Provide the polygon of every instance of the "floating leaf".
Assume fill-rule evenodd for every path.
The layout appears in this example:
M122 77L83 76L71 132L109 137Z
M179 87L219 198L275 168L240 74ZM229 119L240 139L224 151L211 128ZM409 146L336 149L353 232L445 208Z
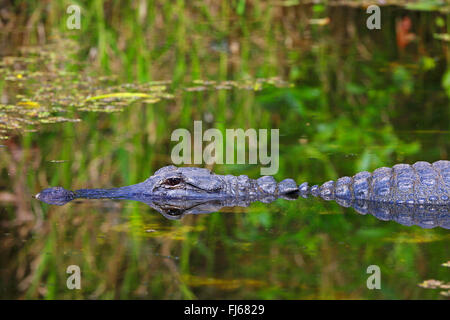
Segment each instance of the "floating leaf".
M21 101L17 103L17 105L22 106L33 108L38 108L40 107L39 103L31 101Z
M120 93L115 93L105 94L87 98L86 101L101 100L111 98L150 98L153 96L150 94L143 93L123 92L118 92Z

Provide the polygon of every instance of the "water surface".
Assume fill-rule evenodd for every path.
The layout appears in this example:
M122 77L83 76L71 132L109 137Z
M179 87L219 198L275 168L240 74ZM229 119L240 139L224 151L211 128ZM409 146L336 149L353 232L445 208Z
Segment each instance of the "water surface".
M72 33L70 43L65 36L32 47L32 59L16 50L1 65L0 146L0 298L25 299L47 298L124 299L445 299L446 288L426 289L419 286L426 279L449 280L449 230L442 228L425 229L377 219L320 199L278 200L269 204L256 202L247 207L226 208L206 215L187 215L179 220L170 220L141 202L103 200L75 201L62 207L45 205L31 196L49 186L63 186L68 189L123 186L143 181L160 167L171 164L171 133L178 128L193 130L193 120L201 120L206 128L280 129L280 167L275 179L292 178L298 182L318 183L396 163L448 159L450 148L448 43L432 36L446 31L436 21L447 17L439 12L408 11L395 7L383 7L383 29L371 32L364 27L366 15L363 9L334 6L272 6L240 15L227 7L202 7L203 13L188 5L153 8L142 27L136 20L135 8L118 11L112 6L108 14L117 17L90 29ZM260 165L213 165L215 173L259 177ZM409 16L415 38L403 48L396 37L396 21ZM67 266L78 265L82 273L82 290L67 290ZM366 285L369 265L379 265L382 277L381 290L369 290ZM95 12L91 19L101 19ZM172 21L174 16L186 18ZM126 50L118 50L125 42Z

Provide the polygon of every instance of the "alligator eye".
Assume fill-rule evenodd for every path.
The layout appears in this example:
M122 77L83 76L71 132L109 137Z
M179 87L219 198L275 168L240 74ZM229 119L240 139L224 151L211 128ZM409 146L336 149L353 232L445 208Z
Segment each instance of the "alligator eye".
M175 186L181 183L182 179L180 178L170 178L166 180L165 183L166 184L170 186Z

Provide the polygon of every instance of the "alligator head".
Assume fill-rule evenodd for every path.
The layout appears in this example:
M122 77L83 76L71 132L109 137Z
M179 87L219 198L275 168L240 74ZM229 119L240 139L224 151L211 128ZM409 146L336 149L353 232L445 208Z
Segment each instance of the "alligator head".
M144 188L146 190L145 195L149 195L155 198L174 199L172 198L193 199L199 199L206 200L210 199L241 198L261 199L273 201L276 198L299 192L296 182L291 179L286 179L278 183L272 176L264 176L254 180L244 175L237 176L229 175L218 175L213 173L207 169L192 167L183 167L167 166L160 169L150 178L143 182Z
M254 200L261 199L262 202L272 201L279 197L287 197L291 194L298 192L297 184L291 179L285 179L278 184L272 176L266 176L253 180L246 176L218 175L213 173L208 169L192 167L177 167L170 165L157 170L153 175L143 182L133 185L110 189L82 189L70 191L60 187L45 189L35 197L49 204L62 205L74 199L81 198L96 199L100 198L119 199L135 199L140 197L165 200L174 199L193 200L200 199L204 201L214 199L247 198Z
M192 167L182 167L180 168L170 165L157 170L155 174L142 183L143 194L151 196L155 198L175 199L180 198L198 199L217 198L226 194L226 183L224 177L213 173L207 169Z
M166 166L155 172L155 174L143 182L138 184L118 188L106 189L81 189L73 191L67 190L62 187L54 187L45 189L36 195L35 198L49 204L56 205L63 205L77 198L87 198L91 199L96 198L125 199L140 197L150 197L156 199L203 199L218 198L224 195L224 188L225 186L223 176L213 174L206 169L190 167L178 168L174 166Z

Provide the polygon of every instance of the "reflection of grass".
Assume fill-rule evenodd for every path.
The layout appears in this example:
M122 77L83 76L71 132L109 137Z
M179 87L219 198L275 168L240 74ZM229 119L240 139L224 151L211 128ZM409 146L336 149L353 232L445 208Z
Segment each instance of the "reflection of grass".
M223 279L209 278L199 277L190 275L186 275L182 277L182 278L185 283L190 286L195 287L202 286L210 287L215 287L221 290L234 290L241 287L260 287L265 285L264 281L249 279Z
M423 232L419 230L414 233L410 234L412 233L397 234L395 238L391 237L387 237L382 240L385 241L399 243L405 243L403 242L412 243L422 243L438 241L449 241L450 239L450 235L439 235L427 232Z
M157 168L170 162L170 132L181 127L191 129L193 120L209 119L208 126L219 128L280 128L280 178L291 177L298 181L318 182L397 162L446 158L449 147L447 99L440 83L445 59L440 42L422 43L437 65L427 70L417 67L418 53L413 50L408 57L397 57L389 27L377 33L378 40L353 21L327 26L311 26L298 17L322 18L319 11L292 7L288 14L278 7L260 5L256 0L241 14L226 2L211 5L161 1L145 10L98 0L84 3L83 27L72 35L82 47L77 60L99 68L98 74L116 74L118 84L136 82L145 85L149 80L170 79L168 83L151 83L155 86L166 85L168 93L178 93L149 107L139 102L117 114L73 113L83 122L54 125L38 133L28 133L10 142L11 149L0 150L0 186L8 190L29 190L32 194L49 185L62 185L69 188L120 186L143 181ZM14 288L14 297L39 298L338 298L436 298L432 293L413 287L427 274L444 275L435 268L448 251L446 241L405 242L405 227L350 213L340 207L310 199L294 201L278 201L272 205L254 204L246 214L214 214L196 217L190 216L178 222L167 221L143 205L107 204L72 204L60 208L22 200L37 222L31 239L21 235L1 246L8 253L1 281ZM251 79L281 77L297 85L280 88L273 86L260 91L235 89L233 83L253 83ZM383 268L383 291L370 293L365 287L367 265L377 263ZM65 288L66 266L78 264L82 271L82 291L69 291ZM258 166L214 166L217 172L259 176ZM415 227L406 234L412 239L439 239L447 237L444 229L418 231ZM397 132L406 130L437 130L429 141L413 132L404 137ZM54 2L52 16L63 16L65 3ZM396 13L386 8L383 20L392 21ZM18 209L9 205L4 209L13 219ZM217 85L230 86L233 90L206 90ZM75 63L69 67L77 74L84 67ZM213 41L223 43L225 50L210 46ZM111 92L97 91L95 96L119 92L116 87ZM87 60L90 49L98 56L93 60ZM48 162L55 159L69 159L63 163ZM257 281L258 285L246 285L248 280ZM24 73L20 83L24 83L29 75ZM0 88L4 89L4 81L0 76ZM361 30L348 35L348 30ZM13 147L20 143L20 152Z
M135 231L133 232L135 236L147 238L160 238L164 241L175 240L181 241L186 240L187 233L194 232L200 232L204 230L204 226L191 226L187 225L183 226L179 226L175 228L171 227L161 227L161 225L157 223L153 223L153 224L138 226L134 224ZM131 227L128 222L122 225L118 225L113 228L113 231L129 232Z

